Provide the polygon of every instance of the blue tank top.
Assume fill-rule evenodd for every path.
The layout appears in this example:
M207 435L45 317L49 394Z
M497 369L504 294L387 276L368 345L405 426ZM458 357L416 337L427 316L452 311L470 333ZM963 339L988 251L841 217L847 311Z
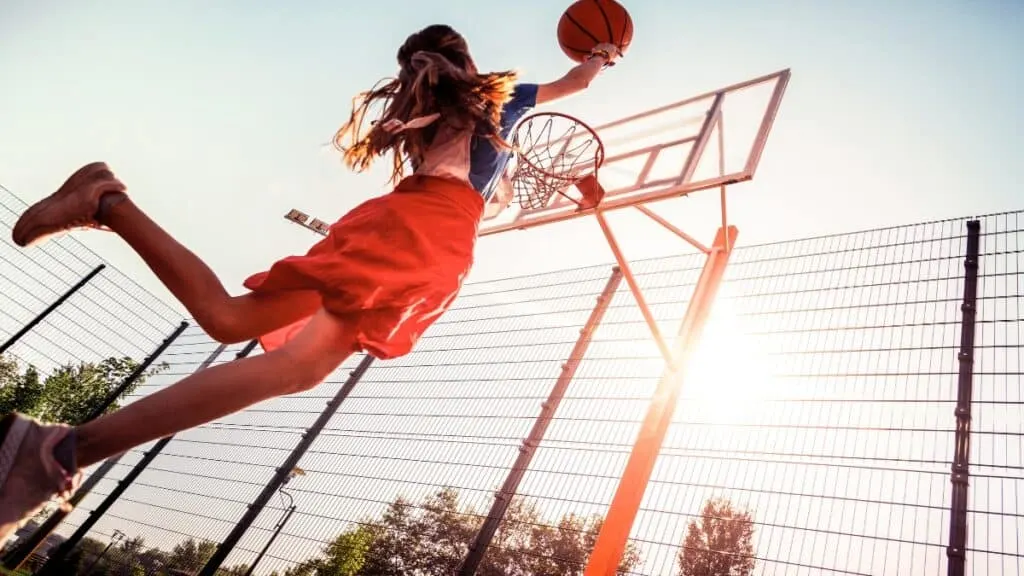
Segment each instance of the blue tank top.
M469 179L472 186L483 195L485 201L491 198L513 152L507 149L500 149L485 139L473 137L470 146L470 156ZM500 133L503 139L508 139L513 128L520 119L536 106L538 84L520 84L515 87L510 101L502 109Z

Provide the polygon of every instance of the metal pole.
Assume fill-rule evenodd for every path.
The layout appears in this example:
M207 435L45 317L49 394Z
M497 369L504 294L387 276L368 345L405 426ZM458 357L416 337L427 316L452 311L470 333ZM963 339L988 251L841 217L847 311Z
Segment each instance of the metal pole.
M621 270L615 267L584 326L580 331L580 335L546 401L542 404L542 408L527 438L519 449L519 454L500 490L495 495L495 499L486 519L471 545L459 571L459 576L471 576L475 574L518 489L521 482L576 372L584 357L592 338L623 278Z
M161 342L155 350L104 399L103 403L82 421L74 424L81 425L102 415L124 392L129 386L141 377L144 372L186 329L188 323L183 321L176 329ZM16 546L3 557L3 567L13 571L25 561L63 520L68 516L67 512L56 510L27 538ZM72 508L76 507L120 460L121 454L106 461L92 474L85 480L68 502Z
M277 524L273 533L247 571L245 576L252 576L256 567L274 542L295 511L297 507L293 504L286 512L281 521Z
M108 544L96 558L93 562L84 573L87 576L91 575L92 572L95 567L102 559L106 555L110 548L114 545L115 541L111 540Z
M4 353L22 337L37 325L62 304L72 295L78 291L97 275L106 267L105 264L100 264L70 288L56 300L21 329L0 345L0 354Z
M91 529L114 503L119 499L128 488L169 443L175 436L169 436L158 441L118 483L102 502L95 508L69 538L58 547L39 571L37 576L42 576L50 574L60 574L61 566L68 555L88 533ZM196 373L210 366L222 353L227 345L221 344L196 368ZM239 358L248 354L255 345L251 343L235 356Z
M91 575L93 570L96 566L105 556L109 550L115 543L119 541L124 534L118 530L115 530L110 542L108 544L84 573L88 576Z
M584 576L614 576L626 547L627 541L670 423L682 385L683 370L690 354L699 341L731 253L725 250L725 245L735 246L736 227L719 229L681 324L673 353L675 371L670 367L660 380L646 414L584 572Z
M285 483L298 463L361 378L375 359L367 354L351 373L349 377L314 423L304 434L294 449L282 464L257 498L248 508L246 512L231 532L220 545L197 576L216 576L218 569L265 507L275 492Z
M83 422L88 422L102 416L123 394L132 384L146 372L149 368L186 329L190 324L186 321L182 321L176 329L140 364L125 378L119 386L108 395L100 405L95 408Z
M951 515L948 550L948 576L961 576L965 574L967 536L967 512L969 477L971 420L971 408L973 385L974 346L977 310L977 292L980 251L980 221L967 221L967 248L964 263L965 272L962 310L961 341L958 356L959 366L957 404L954 412L956 421L953 462L951 472L951 484L952 492L950 508Z

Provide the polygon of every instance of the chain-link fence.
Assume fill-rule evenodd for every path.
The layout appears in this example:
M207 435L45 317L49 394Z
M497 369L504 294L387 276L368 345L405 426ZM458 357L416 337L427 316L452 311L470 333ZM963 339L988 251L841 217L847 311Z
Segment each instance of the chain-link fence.
M221 565L221 574L302 575L581 574L664 366L637 307L612 267L602 266L472 284L409 356L352 372L364 358L355 358L313 391L270 401L175 437L153 456L68 557L71 574L198 574L231 532L242 536ZM951 220L736 249L703 338L682 380L682 393L660 456L642 503L621 568L622 573L651 575L946 574L954 507L950 497L956 435L968 219ZM982 217L972 382L966 574L980 575L1024 573L1024 512L1017 493L1024 489L1024 399L1021 390L1024 212ZM664 334L675 334L704 261L700 254L637 262L634 269ZM196 329L189 329L161 356L169 367L130 393L142 396L193 371L205 361L229 362L242 347L219 348ZM278 470L332 399L341 403L293 470ZM58 530L66 538L114 491L101 483ZM122 478L152 452L152 444L126 453L109 477ZM274 492L251 526L238 525L268 482ZM163 333L154 330L152 349L177 320L170 314Z

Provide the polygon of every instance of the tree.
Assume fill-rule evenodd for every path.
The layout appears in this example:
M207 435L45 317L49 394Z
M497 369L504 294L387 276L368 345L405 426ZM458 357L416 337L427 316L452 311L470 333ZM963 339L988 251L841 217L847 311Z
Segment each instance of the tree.
M215 543L207 541L198 542L194 539L190 538L174 546L168 557L167 566L169 574L191 574L206 564L218 547Z
M0 357L0 414L6 414L13 411L17 411L32 415L37 412L44 396L44 386L39 377L37 370L30 365L23 375L14 360Z
M141 563L141 559L145 551L145 545L143 536L137 536L131 539L124 540L114 549L109 553L110 566L106 573L112 576L134 576L139 573L144 573Z
M167 553L157 548L150 548L139 556L138 563L144 573L148 576L163 576L166 572L165 568L168 566L169 560Z
M705 502L699 525L696 520L690 522L683 546L678 557L678 562L682 576L748 576L752 573L755 563L752 540L753 534L753 524L751 511L739 510L727 499L710 499Z
M288 569L282 575L275 571L270 576L358 576L370 573L365 571L367 559L371 548L378 535L376 526L360 526L354 529L346 531L335 538L325 549L322 557L305 561Z
M101 558L98 563L97 561L105 548L106 550L106 544L92 538L85 537L65 559L61 566L60 574L77 574L84 573L92 564L97 564L95 572L101 574L105 572L102 570L104 562Z
M361 526L353 530L347 531L338 536L327 548L324 560L316 566L319 574L328 574L332 576L358 576L368 557L371 547L378 535L374 527L368 526Z
M396 499L378 520L366 521L357 527L342 533L326 547L322 557L293 567L282 576L447 576L457 572L485 516L470 507L460 505L457 491L445 489L432 495L415 505L403 498ZM544 520L536 507L521 500L515 500L510 507L489 551L477 572L481 576L578 576L582 573L602 522L600 517L564 516L554 527ZM627 572L639 564L639 554L631 547L624 556L619 573Z
M504 521L496 533L489 551L477 572L481 576L527 575L534 576L577 576L582 574L603 523L603 518L597 515L586 517L569 514L561 518L556 526L551 526L546 522L533 504L521 499L515 499L508 508ZM629 544L619 564L618 574L628 573L639 564L640 558L636 548Z
M469 506L462 505L456 490L444 489L415 503L400 497L393 501L379 518L365 521L339 534L326 545L321 555L292 566L283 573L273 572L271 576L447 576L457 572L485 516ZM603 522L600 516L566 515L553 525L543 517L535 505L521 499L514 499L477 573L481 576L581 576ZM190 576L207 562L216 549L216 544L190 538L179 543L169 552L147 547L139 536L120 542L104 553L107 544L87 537L69 555L61 573L70 575L111 576ZM639 563L639 555L631 545L624 555L618 574L630 573ZM243 576L248 568L242 565L220 568L218 576Z
M97 363L85 362L60 366L42 381L35 367L29 365L23 374L13 360L0 357L0 415L16 411L47 421L74 424L81 423L138 367L138 363L127 357L118 358L112 357ZM165 369L167 364L160 364L147 371L126 388L123 394L129 394L146 382L147 378ZM105 412L110 412L121 406L115 401Z

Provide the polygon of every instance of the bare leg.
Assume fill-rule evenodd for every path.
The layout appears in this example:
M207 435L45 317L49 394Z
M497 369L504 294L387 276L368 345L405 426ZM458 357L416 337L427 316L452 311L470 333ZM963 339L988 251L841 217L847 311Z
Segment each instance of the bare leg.
M309 316L320 308L320 296L315 291L298 291L269 295L247 294L232 298L209 267L192 252L180 244L124 195L112 194L103 198L101 205L102 222L125 240L139 255L203 328L213 337L222 342L237 342L251 339Z
M59 446L75 444L78 466L85 467L149 441L170 435L232 413L265 399L311 388L323 380L352 352L352 336L338 318L321 310L294 339L271 353L226 364L199 372L166 389L75 429L75 434L68 434L69 428L39 424L18 416L9 416L0 421L0 540L6 540L21 522L36 511L56 492L66 499L74 488L74 466L58 461Z
M281 348L267 354L235 361L198 372L169 387L76 429L78 465L82 468L150 441L168 436L230 414L267 399L308 389L320 383L351 354L352 339L339 319L321 310L297 336Z
M315 291L299 291L267 295L249 294L237 297L230 296L212 271L194 254L179 243L138 208L124 193L125 188L104 163L93 163L78 170L52 195L36 204L22 215L12 233L15 243L24 246L40 240L51 234L81 226L105 225L122 237L143 259L160 279L188 310L196 321L214 338L222 342L236 342L251 339L311 315L320 307L320 297Z

